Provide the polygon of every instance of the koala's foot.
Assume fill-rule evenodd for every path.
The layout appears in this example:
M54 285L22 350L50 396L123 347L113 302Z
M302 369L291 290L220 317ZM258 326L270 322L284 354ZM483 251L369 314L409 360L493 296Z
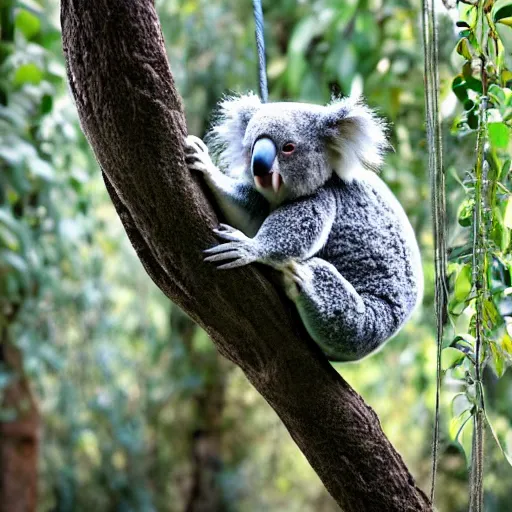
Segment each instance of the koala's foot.
M200 138L192 135L185 138L185 159L189 170L200 172L208 176L217 170L211 159L209 153L208 148Z
M290 260L278 269L283 273L283 282L286 295L293 301L296 301L301 292L305 287L307 282L311 280L311 273L308 267L294 260Z
M207 256L204 261L216 263L228 260L233 260L216 267L219 269L230 269L246 265L258 260L258 252L256 244L253 239L248 237L240 231L226 224L220 224L220 228L212 230L220 238L227 241L204 251Z

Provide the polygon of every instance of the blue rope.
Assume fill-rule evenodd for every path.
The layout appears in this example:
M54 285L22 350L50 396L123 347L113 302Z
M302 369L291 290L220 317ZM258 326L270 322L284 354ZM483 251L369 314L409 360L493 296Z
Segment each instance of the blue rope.
M265 45L264 36L264 23L261 0L253 0L253 4L255 24L255 32L259 66L259 82L260 96L263 103L268 102L268 88L266 70Z

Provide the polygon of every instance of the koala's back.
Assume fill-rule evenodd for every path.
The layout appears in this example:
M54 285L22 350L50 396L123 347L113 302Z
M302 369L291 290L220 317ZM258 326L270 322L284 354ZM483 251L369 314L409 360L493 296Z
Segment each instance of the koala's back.
M327 186L336 199L336 216L329 238L318 256L330 262L352 285L361 296L372 295L392 304L400 311L401 321L408 317L421 298L423 291L423 279L420 254L413 230L401 206L393 194L377 175L370 171L365 171L363 178L347 184L336 177Z

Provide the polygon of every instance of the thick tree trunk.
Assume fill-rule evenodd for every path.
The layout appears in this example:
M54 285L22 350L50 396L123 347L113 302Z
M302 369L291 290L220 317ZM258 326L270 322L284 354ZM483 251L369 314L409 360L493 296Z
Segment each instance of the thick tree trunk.
M0 421L0 512L35 512L37 502L37 482L38 478L37 467L40 428L41 419L27 378L23 375L22 360L21 352L7 341L7 331L4 327L0 342L0 359L15 375L13 380L3 391L3 396L0 396L0 409L13 411L16 415L15 419L11 421Z
M198 185L185 166L182 142L186 129L182 106L167 61L157 17L151 0L62 0L61 16L64 48L70 85L84 131L104 172L106 185L131 241L150 276L166 295L179 305L208 332L221 353L241 367L247 377L275 410L331 494L345 511L424 511L433 509L425 494L418 488L403 461L383 434L377 416L336 372L307 335L294 310L254 266L222 273L202 261L202 251L216 242L210 229L216 224L216 217Z

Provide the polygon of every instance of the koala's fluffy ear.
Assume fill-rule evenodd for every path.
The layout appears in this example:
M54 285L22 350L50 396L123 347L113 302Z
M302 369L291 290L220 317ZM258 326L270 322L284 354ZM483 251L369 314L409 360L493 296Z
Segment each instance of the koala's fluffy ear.
M212 146L217 154L219 159L219 164L229 170L233 170L246 164L244 155L243 140L247 126L251 118L261 105L259 97L253 93L245 94L247 95L227 97L219 104L218 115L213 127L208 136L208 141Z
M370 108L365 105L359 97L348 97L340 100L336 100L327 106L322 121L322 129L327 138L327 145L330 162L334 171L343 179L347 181L357 178L357 174L361 167L376 170L381 166L384 153L390 146L386 136L386 125Z

